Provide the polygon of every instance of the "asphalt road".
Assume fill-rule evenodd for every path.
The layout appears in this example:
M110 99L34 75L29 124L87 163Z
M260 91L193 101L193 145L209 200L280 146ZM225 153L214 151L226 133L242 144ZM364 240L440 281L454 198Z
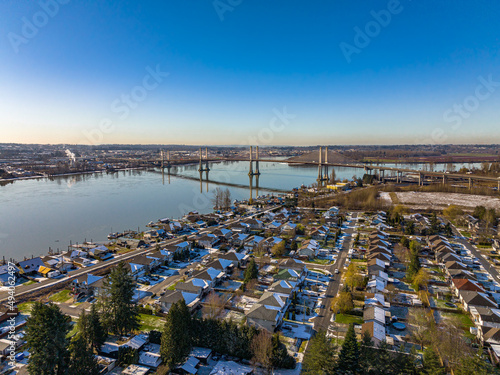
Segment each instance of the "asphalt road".
M485 259L480 251L467 240L465 239L456 239L457 242L464 245L478 260L487 272L492 276L494 280L500 283L500 277L498 272L496 268L492 264L489 260ZM452 225L453 233L460 238L463 237L459 232L456 227Z
M330 310L330 306L333 298L338 294L340 287L341 271L337 274L334 273L335 269L342 270L346 259L348 251L351 246L353 239L353 235L355 232L353 228L350 227L343 232L351 234L348 239L344 241L342 249L340 252L336 262L328 268L325 268L334 275L334 280L329 283L326 294L326 299L324 304L324 308L321 308L318 315L314 321L314 330L317 331L322 330L326 332L330 324L332 313ZM353 219L357 217L357 213L353 214Z

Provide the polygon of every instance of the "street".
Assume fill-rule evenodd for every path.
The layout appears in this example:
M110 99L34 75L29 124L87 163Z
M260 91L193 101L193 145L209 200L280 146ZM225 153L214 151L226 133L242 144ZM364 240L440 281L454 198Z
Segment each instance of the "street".
M353 240L354 228L349 227L343 231L350 236L345 240L336 262L332 266L324 267L334 275L334 280L329 283L326 295L326 302L323 309L321 307L318 317L315 318L314 323L314 327L315 331L324 330L322 331L327 331L330 321L332 313L330 307L333 298L339 293L341 274L348 252ZM334 273L335 269L339 269L339 274ZM353 220L357 217L356 213L353 214Z

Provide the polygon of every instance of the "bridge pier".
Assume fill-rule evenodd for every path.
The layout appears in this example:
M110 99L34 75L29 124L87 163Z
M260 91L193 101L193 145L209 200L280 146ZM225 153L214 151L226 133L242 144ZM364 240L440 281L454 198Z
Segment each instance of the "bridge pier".
M442 176L442 182L444 186L446 183L446 176L444 173Z
M421 173L419 173L419 177L418 182L419 186L424 186L425 175Z

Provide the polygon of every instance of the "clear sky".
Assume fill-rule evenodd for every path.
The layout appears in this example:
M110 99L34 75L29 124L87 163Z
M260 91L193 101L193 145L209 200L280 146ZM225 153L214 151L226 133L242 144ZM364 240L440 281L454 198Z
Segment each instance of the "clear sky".
M0 142L47 143L83 143L274 144L279 145L462 143L500 143L500 2L492 0L390 0L311 0L165 0L159 1L3 0L0 4Z

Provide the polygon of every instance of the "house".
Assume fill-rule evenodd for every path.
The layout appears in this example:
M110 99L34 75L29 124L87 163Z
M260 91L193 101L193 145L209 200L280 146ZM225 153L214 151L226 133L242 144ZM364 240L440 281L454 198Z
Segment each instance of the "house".
M180 374L189 374L194 375L192 374L197 374L198 370L197 367L199 364L200 360L192 356L188 356L184 363L177 368L172 371L173 373Z
M485 327L500 328L500 310L496 309L487 308L481 307L471 307L470 312L476 327Z
M278 280L273 283L269 289L270 292L274 292L291 296L293 291L294 291L297 284L296 282L284 280Z
M246 314L247 323L253 325L258 328L264 328L271 332L272 332L281 324L284 314L290 303L289 295L274 292L266 291L261 297L258 302L254 304Z
M370 306L368 306L364 309L363 314L363 319L365 323L375 321L379 323L380 324L385 326L386 320L386 316L385 311L382 307L374 305Z
M73 280L72 283L73 287L72 291L75 295L83 292L87 295L91 294L95 296L99 296L102 288L104 284L104 278L100 276L95 276L89 273L80 276Z
M196 294L199 297L201 297L209 292L211 289L210 283L205 280L201 279L190 279L185 282L180 282L175 286L175 290L185 292Z
M192 312L199 306L200 302L199 293L191 293L186 291L176 290L167 290L163 296L161 296L159 300L161 309L163 313L168 313L173 304L181 300L183 300L191 311Z
M253 374L253 368L251 367L242 365L232 361L218 361L212 370L209 375L225 375L229 374L234 375L248 375Z
M198 279L205 280L208 284L209 282L210 287L214 287L219 284L221 280L224 276L225 275L224 271L210 267L209 268L207 264L207 268L204 269L194 274L193 273L192 279Z
M287 222L283 224L280 229L282 235L294 237L296 234L296 232L297 224L291 222Z
M102 245L103 246L98 246L91 249L89 249L88 254L94 258L102 261L110 259L114 256L113 255L112 253L106 246Z
M249 237L247 234L241 233L236 233L231 237L230 241L234 246L241 247L239 246L244 246Z
M264 305L257 303L255 303L246 314L247 324L252 325L256 327L261 329L265 329L272 333L278 328L281 323L283 318L283 314L281 310L277 307Z
M253 218L249 218L242 221L242 223L244 223L248 225L251 230L259 230L263 229L263 222L257 219Z
M222 258L220 258L211 262L206 265L208 268L213 268L219 271L226 272L230 272L230 271L234 266L233 262L230 260Z
M128 267L132 275L136 278L141 277L147 274L159 265L159 259L155 258L148 257L144 255L137 255L125 263L126 267Z
M14 282L19 274L19 268L13 264L7 264L0 266L0 286L4 286L8 285L12 282Z
M36 258L29 259L19 262L18 265L20 270L20 274L23 275L33 275L37 274L40 267L45 267L46 265L45 264L40 257L36 257Z
M233 267L242 266L243 266L247 263L248 259L248 255L247 255L233 251L230 251L226 253L217 253L218 258L230 261L232 263Z
M461 291L472 291L486 293L486 290L476 281L468 279L463 279L455 278L457 279L452 279L451 288L454 294L458 297Z
M386 333L385 326L377 321L373 320L362 324L362 330L363 332L367 331L372 339L373 343L377 345L386 339Z
M249 238L248 239L244 245L246 251L253 251L258 248L262 248L265 240L265 238L257 235L256 235Z
M133 364L131 365L130 365L121 372L122 375L146 375L150 372L150 368L143 366Z
M212 354L212 350L207 348L197 347L193 347L191 351L190 356L194 357L204 364L207 364Z
M472 306L476 307L494 308L498 308L497 303L490 297L485 293L478 292L474 291L460 291L459 297L460 301L464 306L465 310L469 312Z
M212 248L218 241L219 243L219 238L214 234L208 233L210 234L204 234L197 238L197 241L199 245L204 247L205 248Z
M81 267L81 268L86 267L92 264L90 260L90 259L82 257L77 257L72 260L74 266Z
M311 248L307 246L303 246L298 249L297 249L296 253L299 258L308 259L312 259L317 257L318 255L318 249Z

